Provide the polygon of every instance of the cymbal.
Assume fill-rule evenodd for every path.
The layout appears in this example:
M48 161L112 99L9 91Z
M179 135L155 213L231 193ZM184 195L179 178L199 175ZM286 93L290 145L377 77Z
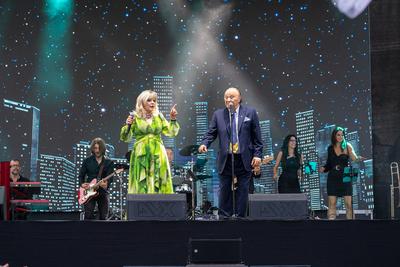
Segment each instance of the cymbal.
M199 145L189 145L187 146L186 146L179 151L179 154L182 156L189 156L196 155L198 152Z

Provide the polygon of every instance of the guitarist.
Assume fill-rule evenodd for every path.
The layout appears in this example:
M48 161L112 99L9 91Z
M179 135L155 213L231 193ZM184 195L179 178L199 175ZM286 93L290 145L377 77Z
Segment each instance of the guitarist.
M106 146L105 141L100 138L94 138L91 143L90 148L92 155L84 160L81 167L79 174L79 179L81 186L86 189L89 188L89 183L94 179L100 180L114 172L114 163L109 159L105 158ZM106 220L108 214L109 204L109 197L107 189L112 181L112 178L107 181L102 181L98 189L97 190L99 194L91 199L86 203L84 205L84 220L90 220L95 219L94 212L96 204L97 202L99 217L100 220Z

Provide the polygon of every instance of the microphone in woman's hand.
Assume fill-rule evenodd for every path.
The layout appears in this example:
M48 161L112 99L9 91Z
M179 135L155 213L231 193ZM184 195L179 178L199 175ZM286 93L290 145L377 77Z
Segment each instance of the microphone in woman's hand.
M133 120L135 116L135 111L132 111L128 113L131 115L129 115ZM132 123L128 125L128 132L129 132L131 127Z

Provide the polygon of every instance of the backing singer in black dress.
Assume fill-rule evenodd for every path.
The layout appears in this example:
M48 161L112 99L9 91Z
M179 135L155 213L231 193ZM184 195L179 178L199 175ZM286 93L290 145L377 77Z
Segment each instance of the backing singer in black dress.
M337 155L334 150L334 146L328 146L328 158L327 162L325 166L326 171L329 171L327 181L327 192L328 196L335 196L339 197L348 196L352 196L352 183L343 183L343 174L344 168L349 166L349 162L350 160L348 151L344 154Z
M278 180L278 168L281 164L282 169L282 173L279 177L278 184L278 193L300 193L300 185L299 181L301 178L301 173L303 160L302 155L298 152L297 141L297 137L294 135L288 135L284 140L283 144L280 151L277 156L276 163L273 170L274 172L274 180Z
M328 204L328 219L332 220L336 219L336 212L337 198L343 196L346 210L346 219L353 219L352 198L352 182L343 182L344 171L346 167L350 166L350 161L360 161L366 159L363 157L357 156L351 144L346 141L345 136L345 129L341 127L336 127L333 131L331 137L331 144L328 148L328 157L325 166L320 167L320 172L328 172L327 184Z

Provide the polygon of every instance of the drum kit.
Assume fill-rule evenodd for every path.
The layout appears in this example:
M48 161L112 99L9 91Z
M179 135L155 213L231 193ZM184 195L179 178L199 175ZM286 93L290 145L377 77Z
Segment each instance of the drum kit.
M203 169L207 160L198 158L194 161L194 157L199 154L198 149L200 145L188 145L179 151L179 155L184 156L191 157L191 159L188 163L186 167L175 166L173 169L174 174L172 178L173 185L175 189L175 193L186 194L188 203L188 209L190 213L189 218L195 220L196 200L196 183L197 181L211 178L213 176L209 175L199 174Z

